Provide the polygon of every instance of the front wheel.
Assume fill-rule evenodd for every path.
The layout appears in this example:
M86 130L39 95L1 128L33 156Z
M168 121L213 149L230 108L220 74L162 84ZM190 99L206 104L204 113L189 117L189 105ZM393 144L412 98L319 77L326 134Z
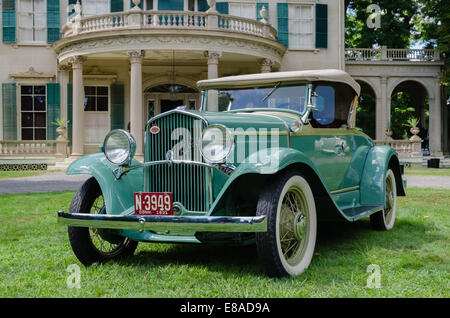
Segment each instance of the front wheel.
M313 256L316 241L317 225L316 208L313 193L306 178L300 173L290 171L280 175L269 181L260 196L257 207L257 215L266 215L268 223L268 231L263 233L256 233L256 239L257 249L259 258L267 274L272 277L295 276L301 274L309 265Z
M108 230L82 227L72 227L68 226L68 232L69 240L72 248L77 258L83 265L88 266L96 262L105 262L109 260L115 260L127 256L131 256L134 252L137 246L137 242L125 237L116 235L112 233ZM99 185L95 178L91 177L82 185L75 195L71 203L70 208L70 213L84 213L101 214L105 213L105 207L103 195Z

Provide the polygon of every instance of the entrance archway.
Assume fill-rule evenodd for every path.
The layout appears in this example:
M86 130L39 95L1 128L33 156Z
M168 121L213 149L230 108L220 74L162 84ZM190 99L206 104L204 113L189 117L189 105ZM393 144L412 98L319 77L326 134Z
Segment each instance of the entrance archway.
M187 85L171 83L167 83L149 87L144 92L145 112L146 120L147 120L156 115L176 108L180 106L186 106L186 109L198 109L200 104L200 94L198 90Z
M412 118L415 118L419 120L417 127L420 129L419 136L424 141L422 144L422 148L429 148L429 139L428 135L429 127L429 96L426 87L420 82L412 80L406 80L396 85L393 90L390 96L391 100L391 110L390 125L393 133L392 138L395 139L406 139L411 137L410 127L407 126L407 121Z
M367 83L365 81L357 80L361 87L361 91L358 104L356 120L356 127L360 128L366 134L373 139L377 138L376 137L376 94L373 88Z

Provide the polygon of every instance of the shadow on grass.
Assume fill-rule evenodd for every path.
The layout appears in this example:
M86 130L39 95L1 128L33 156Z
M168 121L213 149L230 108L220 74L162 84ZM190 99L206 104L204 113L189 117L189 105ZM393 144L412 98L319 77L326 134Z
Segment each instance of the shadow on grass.
M330 259L336 256L335 251L339 251L342 256L342 261L346 264L353 266L355 259L359 259L361 255L375 248L391 250L411 249L419 249L422 245L438 240L444 239L444 236L433 233L434 226L402 219L398 220L391 231L375 231L370 228L369 219L351 223L327 223L319 224L318 235L315 252L321 257ZM120 261L124 266L131 266L156 267L170 265L187 265L207 267L210 271L221 272L232 275L243 275L260 276L264 274L263 268L259 263L255 245L241 247L235 246L191 245L172 244L160 246L162 244L142 243L151 245L138 251L134 257ZM315 269L314 257L309 270Z

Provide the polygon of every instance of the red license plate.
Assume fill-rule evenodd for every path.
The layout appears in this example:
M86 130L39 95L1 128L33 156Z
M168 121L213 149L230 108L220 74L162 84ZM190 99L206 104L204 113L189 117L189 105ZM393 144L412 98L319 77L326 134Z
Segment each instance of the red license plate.
M173 215L173 194L166 192L135 192L134 195L135 215Z

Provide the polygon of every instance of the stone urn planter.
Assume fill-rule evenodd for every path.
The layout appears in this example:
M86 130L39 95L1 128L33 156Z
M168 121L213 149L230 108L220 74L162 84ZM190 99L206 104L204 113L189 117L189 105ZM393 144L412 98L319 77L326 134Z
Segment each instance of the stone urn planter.
M53 122L57 127L56 131L59 135L56 140L66 140L65 136L64 136L67 130L67 125L69 122L62 119L56 119L55 122Z
M386 130L385 134L388 140L392 140L393 131L389 129L387 130Z

